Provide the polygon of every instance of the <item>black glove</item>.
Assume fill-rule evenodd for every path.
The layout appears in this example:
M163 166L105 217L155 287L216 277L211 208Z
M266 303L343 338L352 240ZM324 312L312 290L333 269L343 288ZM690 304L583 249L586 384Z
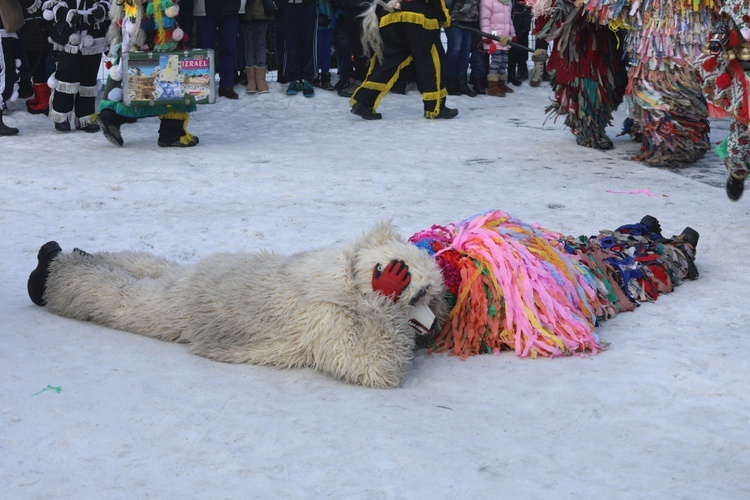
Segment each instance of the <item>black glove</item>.
M106 9L102 4L98 4L92 8L91 14L95 20L102 20L106 17L107 13Z
M70 11L68 14L66 19L69 25L74 28L83 25L83 16L75 11Z

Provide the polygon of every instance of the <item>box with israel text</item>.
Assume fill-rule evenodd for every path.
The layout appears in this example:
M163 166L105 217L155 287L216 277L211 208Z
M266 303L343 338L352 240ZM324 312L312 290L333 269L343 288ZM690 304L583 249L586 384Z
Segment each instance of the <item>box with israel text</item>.
M122 60L123 96L124 103L129 106L142 106L186 104L212 104L216 101L214 50L187 50L171 52L130 52L123 54Z

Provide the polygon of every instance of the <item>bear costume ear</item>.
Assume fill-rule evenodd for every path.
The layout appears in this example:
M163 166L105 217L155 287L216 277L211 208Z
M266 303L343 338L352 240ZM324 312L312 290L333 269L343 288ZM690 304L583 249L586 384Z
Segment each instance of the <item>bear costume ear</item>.
M394 241L402 241L402 239L395 229L391 219L380 222L371 229L363 234L355 243L355 248L370 248Z

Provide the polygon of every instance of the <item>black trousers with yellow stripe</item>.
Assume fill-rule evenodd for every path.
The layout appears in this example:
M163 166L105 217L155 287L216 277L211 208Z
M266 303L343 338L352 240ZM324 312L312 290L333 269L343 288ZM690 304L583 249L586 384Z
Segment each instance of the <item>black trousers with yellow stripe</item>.
M440 38L440 29L427 29L419 24L408 22L396 22L380 27L380 33L383 44L383 59L381 63L375 56L371 59L369 72L364 82L354 93L351 100L353 106L357 101L375 111L383 97L391 88L397 80L401 71L412 62L419 89L422 93L425 112L433 117L439 113L441 100L447 96L443 74L442 64L445 54Z

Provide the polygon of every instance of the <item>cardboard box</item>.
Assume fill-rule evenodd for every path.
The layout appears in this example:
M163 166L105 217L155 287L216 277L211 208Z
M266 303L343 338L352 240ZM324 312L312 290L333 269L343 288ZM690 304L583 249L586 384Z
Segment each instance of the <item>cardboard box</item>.
M130 52L123 54L122 60L123 68L123 102L129 106L152 106L156 104L212 104L216 101L214 50L187 50L171 52Z

